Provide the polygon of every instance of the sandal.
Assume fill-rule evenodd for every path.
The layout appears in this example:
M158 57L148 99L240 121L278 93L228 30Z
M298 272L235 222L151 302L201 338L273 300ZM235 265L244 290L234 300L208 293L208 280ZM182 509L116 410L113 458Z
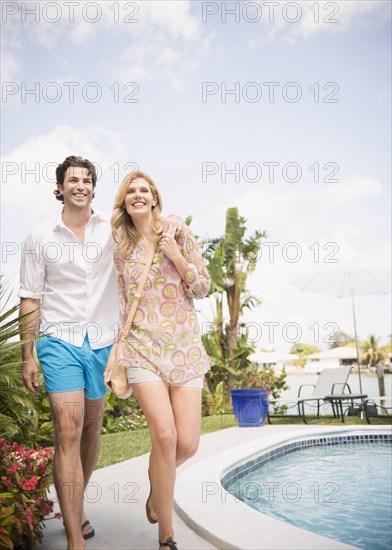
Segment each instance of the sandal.
M89 520L86 520L82 525L81 527L82 531L82 535L84 540L87 540L95 536L95 532L93 528L91 532L84 534L83 533L83 528L84 530L87 526L91 525Z
M164 542L159 541L159 549L166 547L170 548L170 550L178 550L177 544L173 539L172 537L168 537Z
M152 524L156 524L157 522L157 520L152 517L151 514L149 506L149 504L151 497L152 493L152 489L150 475L149 468L148 470L148 474L150 485L150 492L148 498L146 502L146 507L145 505L146 510L146 514L148 521Z
M83 529L89 525L91 525L90 521L88 520L86 520L82 525L81 527L82 533L84 540L87 540L95 536L95 531L93 527L92 530L90 533L83 534ZM63 525L65 529L65 524L63 521Z

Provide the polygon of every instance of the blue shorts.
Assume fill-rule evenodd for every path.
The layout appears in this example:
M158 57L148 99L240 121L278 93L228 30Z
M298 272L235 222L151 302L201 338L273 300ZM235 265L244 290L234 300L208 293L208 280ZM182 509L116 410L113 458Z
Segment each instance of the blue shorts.
M80 348L69 343L51 336L44 336L36 340L37 353L43 372L46 391L50 393L55 392L67 392L85 389L85 398L94 400L105 396L107 392L104 382L103 375L112 345L92 351L87 334Z

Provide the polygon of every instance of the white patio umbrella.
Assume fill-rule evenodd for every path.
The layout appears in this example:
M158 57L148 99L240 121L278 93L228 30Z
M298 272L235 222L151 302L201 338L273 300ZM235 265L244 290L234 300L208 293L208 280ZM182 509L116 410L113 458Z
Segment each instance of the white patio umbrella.
M354 296L360 295L389 294L392 288L391 275L391 270L346 269L348 270L333 270L303 275L288 281L297 287L302 292L316 293L334 296L340 298L351 297L358 369L360 391L362 394L362 388L359 358L359 352L355 312L355 303Z

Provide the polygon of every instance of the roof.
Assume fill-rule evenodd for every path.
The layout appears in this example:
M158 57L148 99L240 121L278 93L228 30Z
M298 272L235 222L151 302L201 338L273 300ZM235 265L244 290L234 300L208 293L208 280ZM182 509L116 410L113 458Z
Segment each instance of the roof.
M334 358L339 359L357 359L356 351L356 347L346 347L342 346L309 355L305 358L308 360L317 359L330 359Z
M273 363L290 361L296 359L298 359L298 355L281 352L265 352L257 351L248 357L252 361L260 363Z

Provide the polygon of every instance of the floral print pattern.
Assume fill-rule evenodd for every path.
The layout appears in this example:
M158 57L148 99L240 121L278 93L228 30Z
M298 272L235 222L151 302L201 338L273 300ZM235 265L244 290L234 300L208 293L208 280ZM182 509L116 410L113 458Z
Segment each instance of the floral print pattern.
M210 289L211 280L193 234L187 226L175 237L181 253L188 262L188 269L183 280L172 262L160 250L156 251L143 289L142 296L127 338L120 361L126 366L142 367L153 371L172 384L182 384L205 373L210 367L210 360L202 343L198 322L193 303L193 298L204 298ZM126 322L133 296L136 292L146 259L142 246L137 244L126 260L115 255L114 261L118 277L118 286L121 316L121 329Z

